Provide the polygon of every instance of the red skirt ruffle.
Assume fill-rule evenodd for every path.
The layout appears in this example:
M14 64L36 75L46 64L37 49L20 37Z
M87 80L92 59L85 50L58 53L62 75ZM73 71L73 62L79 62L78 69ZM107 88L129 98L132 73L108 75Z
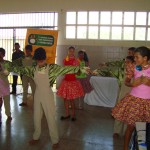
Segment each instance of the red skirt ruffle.
M80 97L84 96L84 92L82 86L78 80L72 81L70 81L62 80L62 84L61 82L59 89L58 87L57 95L64 98L64 99L69 100L73 100Z

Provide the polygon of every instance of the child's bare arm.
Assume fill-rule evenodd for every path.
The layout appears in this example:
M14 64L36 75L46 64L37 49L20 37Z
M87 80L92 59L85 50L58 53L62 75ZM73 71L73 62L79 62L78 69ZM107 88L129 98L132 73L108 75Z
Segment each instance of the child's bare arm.
M126 78L125 81L125 85L130 87L134 87L138 86L142 84L142 78L140 77L132 80L130 78Z
M150 78L145 76L140 77L142 78L142 83L148 86L150 86Z

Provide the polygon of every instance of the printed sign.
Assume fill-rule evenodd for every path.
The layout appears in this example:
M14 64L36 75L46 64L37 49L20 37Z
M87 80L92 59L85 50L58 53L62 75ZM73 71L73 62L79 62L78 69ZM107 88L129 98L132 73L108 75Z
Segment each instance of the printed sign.
M56 51L57 42L58 36L58 31L56 30L52 30L36 29L27 29L26 38L26 40L25 45L29 45L28 44L33 46L33 54L35 50L36 49L40 47L44 48L46 52L47 58L47 63L55 63Z

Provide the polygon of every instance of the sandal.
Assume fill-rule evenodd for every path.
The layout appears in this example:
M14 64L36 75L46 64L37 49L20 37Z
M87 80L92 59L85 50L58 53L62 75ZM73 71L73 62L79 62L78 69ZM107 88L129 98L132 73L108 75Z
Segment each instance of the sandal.
M12 120L12 117L10 116L8 116L6 121L9 122L13 121Z
M22 107L27 106L27 103L23 102L18 105L20 106L24 106Z
M118 133L114 133L113 136L113 138L119 138L119 134Z
M65 116L61 116L60 120L63 120L70 119L70 115L67 116L63 117Z
M52 147L54 149L55 149L59 147L59 143L55 143L57 144L53 144Z
M73 121L76 121L76 117L72 117L71 120L71 121L75 122Z
M39 141L40 140L35 140L33 139L29 141L30 146L31 145L34 145L38 143Z

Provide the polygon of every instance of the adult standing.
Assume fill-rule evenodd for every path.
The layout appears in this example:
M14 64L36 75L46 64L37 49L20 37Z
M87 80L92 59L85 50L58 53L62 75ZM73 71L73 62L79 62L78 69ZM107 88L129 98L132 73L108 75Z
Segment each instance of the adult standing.
M23 58L25 54L24 53L24 52L20 50L20 44L19 43L15 43L14 48L15 46L15 50L12 55L12 62L20 58ZM12 92L9 94L16 94L16 89L17 83L18 75L13 75L13 79L12 88Z

